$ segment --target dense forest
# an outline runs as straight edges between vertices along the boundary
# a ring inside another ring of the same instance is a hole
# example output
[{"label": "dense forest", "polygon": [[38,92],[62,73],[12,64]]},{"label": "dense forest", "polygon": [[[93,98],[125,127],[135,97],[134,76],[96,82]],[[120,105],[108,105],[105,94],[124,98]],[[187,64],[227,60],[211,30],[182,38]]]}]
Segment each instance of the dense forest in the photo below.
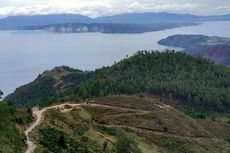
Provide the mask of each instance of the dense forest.
[{"label": "dense forest", "polygon": [[75,100],[118,94],[133,94],[143,92],[150,94],[158,95],[170,98],[175,98],[182,104],[194,108],[202,110],[218,112],[228,112],[230,108],[230,69],[220,65],[216,65],[211,61],[202,58],[189,56],[184,53],[171,51],[168,50],[164,52],[152,51],[139,51],[134,56],[125,59],[117,63],[110,67],[104,67],[93,72],[86,72],[64,68],[65,72],[61,71],[59,72],[65,74],[57,80],[53,75],[44,75],[40,76],[33,82],[17,89],[13,94],[9,95],[6,99],[10,100],[20,106],[24,106],[49,103],[62,100]]}]

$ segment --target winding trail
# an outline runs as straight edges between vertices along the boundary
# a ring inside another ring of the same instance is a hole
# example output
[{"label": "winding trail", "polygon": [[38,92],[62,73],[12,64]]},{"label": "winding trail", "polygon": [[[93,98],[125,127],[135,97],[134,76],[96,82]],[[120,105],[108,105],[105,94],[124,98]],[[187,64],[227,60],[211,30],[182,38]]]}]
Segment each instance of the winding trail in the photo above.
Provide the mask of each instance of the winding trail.
[{"label": "winding trail", "polygon": [[44,112],[45,112],[50,109],[58,109],[63,112],[66,112],[71,110],[75,107],[83,105],[85,105],[84,103],[82,104],[70,104],[67,103],[63,104],[47,107],[40,110],[38,108],[34,108],[33,111],[33,115],[36,119],[34,123],[33,121],[33,124],[32,124],[26,129],[24,133],[25,133],[27,141],[26,144],[27,142],[27,151],[26,149],[25,153],[33,153],[33,152],[36,147],[36,145],[31,141],[29,137],[29,133],[37,126],[41,123]]}]

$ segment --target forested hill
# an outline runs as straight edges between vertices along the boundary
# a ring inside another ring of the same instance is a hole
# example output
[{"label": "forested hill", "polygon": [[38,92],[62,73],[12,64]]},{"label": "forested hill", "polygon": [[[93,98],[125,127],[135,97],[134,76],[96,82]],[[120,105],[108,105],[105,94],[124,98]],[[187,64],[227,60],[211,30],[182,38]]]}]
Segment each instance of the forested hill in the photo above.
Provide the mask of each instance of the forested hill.
[{"label": "forested hill", "polygon": [[230,69],[223,66],[213,64],[213,63],[205,59],[193,57],[180,52],[168,51],[162,53],[155,51],[139,51],[133,56],[116,63],[112,66],[98,69],[93,72],[85,72],[61,67],[39,76],[34,82],[19,88],[12,94],[5,98],[20,106],[25,106],[39,104],[44,104],[61,101],[73,100],[117,94],[131,94],[143,92],[160,95],[171,98],[176,98],[180,103],[190,107],[208,111],[214,111],[218,112],[223,111],[228,112],[230,109]]}]

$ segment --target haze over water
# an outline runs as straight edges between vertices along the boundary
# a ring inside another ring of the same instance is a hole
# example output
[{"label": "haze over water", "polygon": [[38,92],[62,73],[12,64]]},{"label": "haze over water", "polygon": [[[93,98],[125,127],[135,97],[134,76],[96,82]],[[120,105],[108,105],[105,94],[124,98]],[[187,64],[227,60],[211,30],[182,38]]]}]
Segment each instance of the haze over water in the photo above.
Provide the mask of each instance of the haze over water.
[{"label": "haze over water", "polygon": [[0,77],[0,88],[4,91],[5,95],[15,90],[15,88],[30,82],[36,78],[38,74],[48,69],[51,69],[56,66],[64,65],[83,70],[93,70],[100,67],[113,65],[114,61],[119,61],[127,55],[132,56],[137,50],[165,49],[166,47],[158,45],[157,41],[168,36],[176,34],[198,34],[212,36],[230,37],[230,30],[228,30],[230,26],[230,21],[221,21],[219,22],[207,22],[198,26],[193,26],[171,29],[163,31],[151,32],[139,34],[112,34],[90,33],[60,34],[44,32],[45,31],[0,31]]}]

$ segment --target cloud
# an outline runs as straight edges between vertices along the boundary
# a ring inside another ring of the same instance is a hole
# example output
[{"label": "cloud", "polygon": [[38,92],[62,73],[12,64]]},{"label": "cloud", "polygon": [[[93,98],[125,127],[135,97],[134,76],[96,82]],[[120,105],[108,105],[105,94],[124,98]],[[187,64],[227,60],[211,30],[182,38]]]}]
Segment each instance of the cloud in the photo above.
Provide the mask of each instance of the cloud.
[{"label": "cloud", "polygon": [[186,2],[187,0],[182,1],[180,0],[174,0],[172,3],[172,0],[135,0],[137,1],[129,0],[71,0],[5,0],[0,2],[0,16],[17,15],[26,15],[45,14],[49,14],[70,13],[86,15],[92,17],[117,14],[121,13],[134,12],[160,12],[165,11],[169,12],[182,13],[208,14],[208,10],[214,10],[219,13],[224,11],[222,10],[229,11],[229,7],[223,8],[215,6],[217,9],[209,9],[214,6],[207,6],[199,4],[197,0]]},{"label": "cloud", "polygon": [[0,14],[1,16],[14,15],[27,15],[46,14],[51,14],[68,13],[72,13],[81,14],[94,17],[95,16],[97,16],[103,14],[103,11],[101,11],[102,8],[108,10],[110,10],[112,6],[101,3],[83,3],[85,4],[79,3],[63,3],[59,2],[61,3],[50,4],[46,4],[46,5],[42,4],[23,6],[10,6],[0,7]]},{"label": "cloud", "polygon": [[219,6],[215,8],[215,10],[220,11],[226,11],[230,12],[230,7],[224,6]]}]

